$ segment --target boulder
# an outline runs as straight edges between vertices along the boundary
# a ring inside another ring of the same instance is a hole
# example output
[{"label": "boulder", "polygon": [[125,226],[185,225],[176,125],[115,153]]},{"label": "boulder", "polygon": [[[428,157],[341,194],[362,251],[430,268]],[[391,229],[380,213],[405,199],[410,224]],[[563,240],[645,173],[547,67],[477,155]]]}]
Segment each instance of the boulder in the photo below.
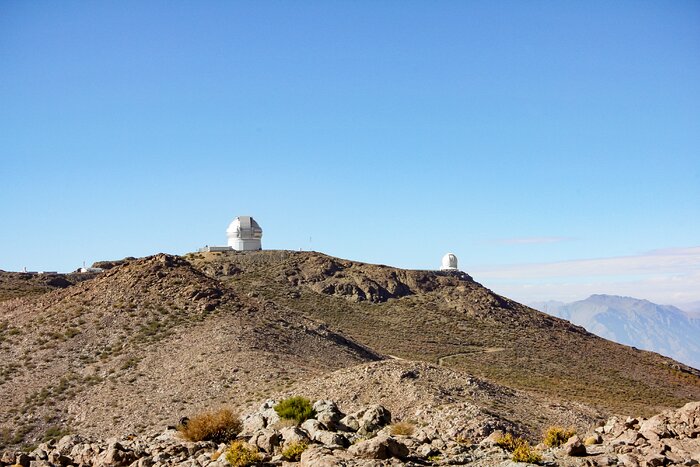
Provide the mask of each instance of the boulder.
[{"label": "boulder", "polygon": [[338,429],[345,431],[356,432],[360,427],[358,419],[353,415],[348,415],[339,420],[338,425]]},{"label": "boulder", "polygon": [[266,427],[266,421],[264,417],[259,413],[254,413],[244,418],[242,422],[242,427],[241,436],[250,436],[254,433]]},{"label": "boulder", "polygon": [[263,429],[256,431],[251,437],[249,441],[250,444],[258,447],[262,450],[270,454],[273,453],[275,448],[280,445],[280,434],[274,430],[267,428],[263,428]]},{"label": "boulder", "polygon": [[376,432],[385,426],[391,423],[391,414],[387,409],[380,405],[373,405],[362,411],[361,417],[357,417],[360,425],[358,432],[361,434],[371,434]]},{"label": "boulder", "polygon": [[350,445],[350,444],[347,438],[341,434],[330,431],[324,430],[319,430],[314,433],[313,440],[329,447],[337,447],[344,448]]},{"label": "boulder", "polygon": [[334,430],[338,428],[340,420],[343,419],[344,415],[339,409],[335,403],[329,400],[320,400],[314,403],[313,408],[316,413],[316,419],[330,429]]},{"label": "boulder", "polygon": [[285,427],[279,430],[280,435],[282,439],[282,446],[286,448],[291,444],[294,443],[308,442],[309,438],[306,433],[296,426],[292,426],[290,427]]},{"label": "boulder", "polygon": [[394,457],[402,459],[408,456],[409,452],[408,448],[402,443],[391,436],[385,434],[381,434],[373,438],[359,442],[353,445],[348,449],[348,453],[356,457],[368,459],[376,459],[380,460],[387,459]]},{"label": "boulder", "polygon": [[327,447],[316,445],[310,445],[302,454],[300,460],[299,467],[344,467],[348,464],[344,461],[334,456],[332,451]]},{"label": "boulder", "polygon": [[300,428],[308,434],[309,438],[313,439],[316,432],[321,431],[325,431],[326,427],[322,423],[317,420],[313,419],[308,419],[302,423]]},{"label": "boulder", "polygon": [[586,448],[577,435],[573,435],[562,447],[562,449],[566,455],[575,457],[584,456],[587,454]]},{"label": "boulder", "polygon": [[503,432],[499,430],[495,430],[497,431],[494,431],[485,438],[479,443],[482,446],[491,447],[496,445],[498,440],[504,436]]}]

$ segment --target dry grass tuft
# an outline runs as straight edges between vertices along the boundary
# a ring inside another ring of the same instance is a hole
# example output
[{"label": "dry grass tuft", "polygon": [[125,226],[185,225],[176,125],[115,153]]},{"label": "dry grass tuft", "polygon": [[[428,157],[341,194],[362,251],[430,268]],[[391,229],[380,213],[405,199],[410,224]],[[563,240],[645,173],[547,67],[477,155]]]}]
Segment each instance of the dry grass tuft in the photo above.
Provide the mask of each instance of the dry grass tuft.
[{"label": "dry grass tuft", "polygon": [[544,435],[543,442],[546,446],[551,447],[557,447],[565,443],[570,438],[576,434],[575,428],[564,429],[563,427],[556,426],[552,426],[546,430]]},{"label": "dry grass tuft", "polygon": [[414,424],[407,422],[398,422],[390,425],[390,433],[393,435],[401,435],[410,436],[414,434],[415,428]]},{"label": "dry grass tuft", "polygon": [[263,458],[256,448],[243,441],[234,441],[226,451],[226,459],[229,463],[231,465],[235,467],[245,467],[259,463]]},{"label": "dry grass tuft", "polygon": [[298,462],[300,460],[301,456],[308,446],[308,443],[304,441],[290,443],[287,447],[283,449],[281,453],[284,459],[288,461],[294,462]]},{"label": "dry grass tuft", "polygon": [[207,412],[197,415],[184,424],[178,426],[178,430],[183,438],[193,442],[202,441],[213,441],[218,443],[225,442],[234,439],[241,429],[241,423],[237,415],[233,413],[230,409],[221,409],[217,411]]}]

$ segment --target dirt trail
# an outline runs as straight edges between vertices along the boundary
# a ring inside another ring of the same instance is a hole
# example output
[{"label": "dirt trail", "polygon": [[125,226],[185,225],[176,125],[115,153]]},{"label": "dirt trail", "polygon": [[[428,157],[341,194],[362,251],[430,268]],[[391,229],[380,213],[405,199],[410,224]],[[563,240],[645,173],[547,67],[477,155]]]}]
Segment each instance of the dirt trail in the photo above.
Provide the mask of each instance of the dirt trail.
[{"label": "dirt trail", "polygon": [[466,352],[462,352],[446,355],[438,358],[438,363],[440,366],[444,366],[446,360],[450,358],[461,356],[467,356],[472,354],[481,353],[490,353],[499,352],[505,350],[505,348],[499,347],[489,347],[485,348],[474,349]]}]

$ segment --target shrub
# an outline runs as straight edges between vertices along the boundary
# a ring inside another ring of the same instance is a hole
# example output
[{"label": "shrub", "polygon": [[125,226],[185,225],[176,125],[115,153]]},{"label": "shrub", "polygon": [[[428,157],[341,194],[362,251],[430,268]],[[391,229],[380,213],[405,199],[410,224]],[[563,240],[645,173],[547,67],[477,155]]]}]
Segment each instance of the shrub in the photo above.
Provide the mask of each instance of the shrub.
[{"label": "shrub", "polygon": [[302,453],[308,448],[308,443],[304,441],[299,441],[290,443],[287,447],[283,449],[281,453],[284,459],[292,462],[296,462],[300,460]]},{"label": "shrub", "polygon": [[497,445],[508,451],[514,451],[517,446],[524,441],[520,438],[516,438],[510,433],[506,433],[505,435],[499,438],[495,441]]},{"label": "shrub", "polygon": [[542,456],[537,450],[533,450],[529,444],[525,441],[519,438],[517,439],[523,442],[518,443],[513,451],[512,460],[515,462],[538,463],[542,462]]},{"label": "shrub", "polygon": [[226,459],[229,463],[231,465],[235,467],[246,467],[260,462],[263,458],[261,454],[253,447],[247,443],[242,441],[233,441],[226,452]]},{"label": "shrub", "polygon": [[557,426],[553,426],[548,428],[544,435],[543,442],[546,446],[551,447],[557,447],[565,443],[570,438],[576,434],[575,430],[573,428],[565,429],[561,427]]},{"label": "shrub", "polygon": [[184,438],[190,441],[213,441],[217,443],[226,442],[235,438],[241,428],[241,424],[237,416],[230,409],[222,409],[217,411],[207,412],[198,415],[189,420],[185,423],[178,426],[178,430]]},{"label": "shrub", "polygon": [[274,408],[276,412],[282,419],[295,420],[299,423],[301,423],[306,420],[313,417],[315,413],[309,400],[303,397],[295,396],[281,401]]},{"label": "shrub", "polygon": [[390,431],[392,435],[404,435],[409,436],[413,435],[415,430],[415,426],[411,423],[407,422],[398,422],[390,425]]}]

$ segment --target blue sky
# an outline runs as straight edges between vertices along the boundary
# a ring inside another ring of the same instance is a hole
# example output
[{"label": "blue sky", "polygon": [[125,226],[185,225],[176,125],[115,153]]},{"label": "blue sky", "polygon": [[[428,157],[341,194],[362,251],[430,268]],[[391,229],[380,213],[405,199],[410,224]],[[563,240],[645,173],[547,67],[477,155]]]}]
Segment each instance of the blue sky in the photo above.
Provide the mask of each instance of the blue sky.
[{"label": "blue sky", "polygon": [[495,291],[522,301],[583,298],[591,293],[619,293],[666,303],[683,303],[700,299],[700,2],[457,2],[129,2],[2,2],[0,11],[0,270],[73,270],[85,262],[165,252],[183,254],[205,244],[224,244],[226,226],[235,215],[253,215],[263,227],[265,249],[312,249],[340,257],[410,268],[434,268],[447,250],[458,254],[461,268]]}]

